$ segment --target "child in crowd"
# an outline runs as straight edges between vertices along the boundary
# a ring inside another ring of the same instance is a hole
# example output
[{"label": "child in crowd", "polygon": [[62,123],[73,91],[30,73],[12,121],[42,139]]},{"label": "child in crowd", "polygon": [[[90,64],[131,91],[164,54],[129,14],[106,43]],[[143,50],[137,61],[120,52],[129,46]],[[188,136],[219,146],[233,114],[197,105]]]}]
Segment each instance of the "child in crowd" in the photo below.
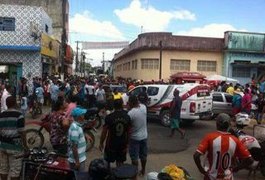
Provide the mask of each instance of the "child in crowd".
[{"label": "child in crowd", "polygon": [[73,109],[71,114],[74,120],[71,124],[69,129],[68,132],[68,146],[69,144],[68,153],[69,157],[68,160],[70,164],[71,170],[72,168],[75,172],[77,177],[81,176],[83,172],[87,172],[85,164],[86,160],[86,142],[84,134],[82,127],[82,124],[85,118],[84,116],[87,111],[86,109],[78,108],[78,107]]}]

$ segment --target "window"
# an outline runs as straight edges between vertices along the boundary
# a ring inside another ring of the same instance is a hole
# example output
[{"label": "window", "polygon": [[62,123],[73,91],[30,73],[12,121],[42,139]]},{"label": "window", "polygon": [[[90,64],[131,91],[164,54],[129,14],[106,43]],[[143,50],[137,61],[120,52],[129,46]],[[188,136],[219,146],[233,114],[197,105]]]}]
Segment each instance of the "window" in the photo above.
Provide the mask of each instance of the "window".
[{"label": "window", "polygon": [[156,96],[158,94],[159,88],[157,87],[148,87],[148,88],[147,92],[148,96]]},{"label": "window", "polygon": [[158,59],[141,59],[141,69],[158,69],[159,67],[159,63]]},{"label": "window", "polygon": [[221,94],[213,94],[213,101],[219,102],[223,102],[223,99]]},{"label": "window", "polygon": [[133,60],[132,63],[132,69],[137,69],[137,59],[135,60]]},{"label": "window", "polygon": [[173,70],[183,70],[190,71],[190,60],[173,59],[171,59],[171,60],[170,65],[170,69]]},{"label": "window", "polygon": [[213,71],[211,72],[215,71],[214,72],[216,71],[216,67],[217,65],[216,61],[212,61],[198,60],[197,69],[199,71]]},{"label": "window", "polygon": [[233,67],[232,72],[232,76],[235,77],[250,77],[250,69],[252,68],[246,67]]},{"label": "window", "polygon": [[0,17],[0,31],[15,31],[15,18],[5,17]]},{"label": "window", "polygon": [[116,71],[121,71],[122,69],[122,65],[117,65],[116,69],[118,70]]},{"label": "window", "polygon": [[49,28],[47,24],[45,24],[45,32],[48,33],[49,32]]},{"label": "window", "polygon": [[225,98],[228,103],[232,103],[233,96],[231,95],[226,95],[225,93]]},{"label": "window", "polygon": [[128,63],[124,63],[123,66],[123,71],[131,70],[130,69],[130,62],[126,62]]}]

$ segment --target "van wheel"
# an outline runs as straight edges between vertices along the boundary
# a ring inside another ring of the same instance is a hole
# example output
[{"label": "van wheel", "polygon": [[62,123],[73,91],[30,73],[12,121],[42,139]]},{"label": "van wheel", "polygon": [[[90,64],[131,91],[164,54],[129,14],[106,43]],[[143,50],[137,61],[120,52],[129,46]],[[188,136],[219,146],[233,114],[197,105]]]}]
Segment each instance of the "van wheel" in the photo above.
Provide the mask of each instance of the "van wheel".
[{"label": "van wheel", "polygon": [[170,115],[169,110],[163,110],[160,115],[160,121],[163,126],[168,127],[170,126]]}]

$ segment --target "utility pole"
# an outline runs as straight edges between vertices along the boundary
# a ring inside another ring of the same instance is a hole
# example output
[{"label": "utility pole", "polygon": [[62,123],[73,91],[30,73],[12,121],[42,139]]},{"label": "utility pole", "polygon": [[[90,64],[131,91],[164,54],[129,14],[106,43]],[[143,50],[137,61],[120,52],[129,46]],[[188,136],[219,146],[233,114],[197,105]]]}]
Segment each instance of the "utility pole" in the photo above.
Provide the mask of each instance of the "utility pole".
[{"label": "utility pole", "polygon": [[163,79],[162,78],[162,41],[159,41],[160,55],[160,59],[159,72],[159,80]]},{"label": "utility pole", "polygon": [[76,49],[76,69],[75,67],[76,74],[79,70],[79,51],[78,53],[79,47],[78,48],[79,41],[76,41],[77,44]]},{"label": "utility pole", "polygon": [[102,56],[103,62],[102,60],[103,73],[105,73],[105,56],[104,58],[105,53],[103,51],[103,58]]},{"label": "utility pole", "polygon": [[65,27],[66,23],[66,0],[63,0],[62,3],[62,23],[63,29],[62,27],[61,43],[61,57],[60,55],[61,59],[61,77],[63,81],[64,79],[64,60],[66,52],[66,40],[67,42],[66,29]]}]

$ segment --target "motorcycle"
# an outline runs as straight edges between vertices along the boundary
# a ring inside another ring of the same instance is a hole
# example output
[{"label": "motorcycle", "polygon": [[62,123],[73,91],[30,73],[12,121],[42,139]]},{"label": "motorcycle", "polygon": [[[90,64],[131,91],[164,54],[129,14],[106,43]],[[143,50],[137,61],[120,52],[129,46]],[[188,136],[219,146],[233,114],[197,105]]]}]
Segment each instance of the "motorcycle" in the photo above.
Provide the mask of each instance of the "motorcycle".
[{"label": "motorcycle", "polygon": [[22,180],[39,180],[50,179],[71,180],[76,180],[74,172],[71,170],[68,162],[66,157],[58,154],[54,152],[48,152],[47,148],[39,148],[35,147],[35,148],[28,150],[25,154],[19,155],[18,154],[17,158],[23,157],[22,174]]},{"label": "motorcycle", "polygon": [[241,113],[237,113],[235,116],[235,119],[237,128],[243,129],[244,127],[249,125],[251,121],[250,117],[247,113],[243,112],[239,112]]},{"label": "motorcycle", "polygon": [[[28,129],[25,131],[26,143],[26,149],[30,149],[34,147],[38,147],[39,148],[43,147],[45,138],[44,137],[45,129],[49,134],[50,132],[50,114],[47,114],[40,121],[32,120],[34,121],[26,121],[26,125],[36,125],[39,127],[37,128],[32,128]],[[85,116],[85,120],[82,126],[85,136],[87,147],[86,146],[86,151],[90,150],[94,147],[95,143],[95,137],[92,131],[97,132],[96,128],[95,128],[98,123],[98,111],[93,109],[89,109],[91,110],[88,110]]]},{"label": "motorcycle", "polygon": [[[260,169],[262,175],[265,176],[265,141],[264,139],[261,141],[256,138],[257,136],[257,129],[261,127],[260,125],[258,126],[254,126],[253,131],[253,136],[248,135],[242,131],[238,129],[231,129],[230,132],[238,138],[247,148],[252,156],[252,157],[254,160],[254,161],[249,167],[249,177],[253,170],[254,172],[259,169]],[[265,126],[263,127],[262,127],[264,131],[263,134],[265,131]]]}]

